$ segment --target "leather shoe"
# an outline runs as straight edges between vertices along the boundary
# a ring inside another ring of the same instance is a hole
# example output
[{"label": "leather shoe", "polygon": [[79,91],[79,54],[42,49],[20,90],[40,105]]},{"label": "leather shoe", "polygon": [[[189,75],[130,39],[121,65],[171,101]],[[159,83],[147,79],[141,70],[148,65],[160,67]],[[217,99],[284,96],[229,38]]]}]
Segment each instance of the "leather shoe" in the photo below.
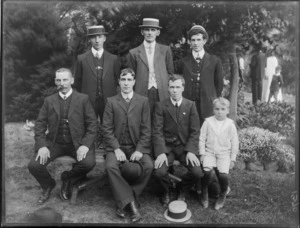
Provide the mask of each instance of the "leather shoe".
[{"label": "leather shoe", "polygon": [[168,206],[168,205],[170,201],[170,197],[169,192],[165,192],[161,198],[161,202],[164,207]]},{"label": "leather shoe", "polygon": [[138,221],[142,218],[140,214],[136,205],[135,201],[133,201],[129,203],[129,207],[131,212],[131,217],[130,215],[131,220],[133,223]]},{"label": "leather shoe", "polygon": [[65,180],[67,181],[62,181],[62,185],[60,193],[60,195],[62,199],[62,200],[66,201],[70,199],[72,194],[71,189],[71,181],[69,180]]},{"label": "leather shoe", "polygon": [[125,214],[124,210],[118,207],[117,208],[116,213],[119,217],[124,218],[125,218]]},{"label": "leather shoe", "polygon": [[53,184],[50,185],[50,186],[43,190],[43,191],[37,202],[38,204],[42,204],[46,202],[49,198],[52,190],[56,185],[55,181],[54,180]]}]

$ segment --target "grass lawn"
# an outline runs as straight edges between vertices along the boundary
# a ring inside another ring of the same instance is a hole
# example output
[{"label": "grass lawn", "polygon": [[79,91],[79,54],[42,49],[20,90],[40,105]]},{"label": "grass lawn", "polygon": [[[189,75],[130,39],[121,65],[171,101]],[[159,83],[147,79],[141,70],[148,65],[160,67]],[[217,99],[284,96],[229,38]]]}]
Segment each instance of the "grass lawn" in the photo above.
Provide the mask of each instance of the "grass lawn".
[{"label": "grass lawn", "polygon": [[[2,224],[12,225],[18,223],[22,223],[26,214],[34,211],[40,207],[48,206],[53,208],[63,215],[63,223],[92,223],[130,225],[129,219],[122,219],[116,216],[115,211],[115,205],[109,185],[106,182],[104,185],[96,184],[89,189],[85,189],[79,194],[76,205],[70,205],[69,202],[64,202],[60,199],[59,194],[61,183],[60,178],[60,174],[64,168],[58,163],[53,163],[48,166],[57,181],[57,185],[52,194],[50,199],[42,206],[37,206],[36,202],[41,190],[37,182],[28,172],[27,165],[33,154],[33,133],[25,130],[22,127],[24,123],[7,123],[5,126],[5,156],[3,177],[5,181],[5,196],[4,194],[5,215]],[[214,200],[211,200],[209,209],[203,209],[197,201],[196,196],[193,192],[187,196],[187,204],[192,213],[192,218],[184,224],[198,225],[205,224],[216,225],[223,224],[232,225],[266,224],[278,225],[278,227],[297,226],[297,220],[298,212],[293,205],[292,197],[295,192],[295,174],[280,173],[256,172],[238,169],[234,169],[231,173],[231,182],[230,184],[232,191],[226,202],[225,207],[219,211],[214,211],[213,206]],[[165,209],[160,204],[158,200],[158,185],[152,177],[141,198],[141,213],[143,218],[138,225],[153,225],[157,224],[166,225],[175,225],[166,220],[163,215]],[[97,165],[90,175],[96,175],[105,170],[102,166]]]}]

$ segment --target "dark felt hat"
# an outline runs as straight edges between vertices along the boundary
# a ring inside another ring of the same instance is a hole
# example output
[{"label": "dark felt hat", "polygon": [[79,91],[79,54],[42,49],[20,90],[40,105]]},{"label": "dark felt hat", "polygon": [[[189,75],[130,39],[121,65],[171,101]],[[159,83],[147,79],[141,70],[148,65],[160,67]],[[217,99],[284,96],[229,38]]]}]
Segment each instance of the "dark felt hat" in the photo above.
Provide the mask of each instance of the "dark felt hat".
[{"label": "dark felt hat", "polygon": [[50,207],[43,207],[27,215],[24,220],[28,223],[62,223],[62,215]]},{"label": "dark felt hat", "polygon": [[122,164],[121,163],[120,171],[121,169],[121,174],[126,181],[130,184],[133,184],[138,182],[141,181],[144,175],[144,171],[143,166],[139,161],[129,162],[131,161],[127,161]]},{"label": "dark felt hat", "polygon": [[141,28],[156,28],[160,29],[163,28],[159,26],[159,20],[154,18],[144,18],[143,20],[143,24],[138,26]]},{"label": "dark felt hat", "polygon": [[91,26],[87,28],[87,36],[100,35],[104,35],[108,33],[106,32],[104,27],[102,25],[98,25],[96,26]]}]

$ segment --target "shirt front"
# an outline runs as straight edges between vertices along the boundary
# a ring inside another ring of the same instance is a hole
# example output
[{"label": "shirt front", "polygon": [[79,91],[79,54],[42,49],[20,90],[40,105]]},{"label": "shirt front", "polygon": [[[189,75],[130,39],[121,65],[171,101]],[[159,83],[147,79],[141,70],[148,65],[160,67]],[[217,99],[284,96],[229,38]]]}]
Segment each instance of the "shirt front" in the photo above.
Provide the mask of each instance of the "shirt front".
[{"label": "shirt front", "polygon": [[196,61],[196,58],[199,56],[202,60],[205,53],[205,51],[203,48],[201,51],[197,52],[196,53],[193,49],[192,54],[193,56]]},{"label": "shirt front", "polygon": [[[149,43],[145,41],[144,40],[144,45],[147,58],[149,67],[149,78],[148,89],[152,88],[153,87],[157,89],[157,84],[155,76],[154,67],[154,54],[156,42]],[[151,45],[151,55],[149,52],[149,48]]]},{"label": "shirt front", "polygon": [[65,94],[64,94],[61,92],[59,92],[60,97],[63,99],[65,98],[63,97],[67,97],[64,99],[67,99],[72,93],[72,87],[69,92]]},{"label": "shirt front", "polygon": [[182,100],[182,96],[181,99],[178,101],[174,101],[171,97],[170,99],[173,105],[176,106],[176,102],[179,108],[181,104],[183,99]]},{"label": "shirt front", "polygon": [[92,47],[92,50],[91,48],[94,57],[96,57],[97,52],[99,56],[99,59],[102,57],[104,50],[103,48],[98,51]]},{"label": "shirt front", "polygon": [[126,93],[121,92],[121,94],[124,100],[126,100],[128,98],[131,100],[133,96],[133,91],[128,94],[124,94]]}]

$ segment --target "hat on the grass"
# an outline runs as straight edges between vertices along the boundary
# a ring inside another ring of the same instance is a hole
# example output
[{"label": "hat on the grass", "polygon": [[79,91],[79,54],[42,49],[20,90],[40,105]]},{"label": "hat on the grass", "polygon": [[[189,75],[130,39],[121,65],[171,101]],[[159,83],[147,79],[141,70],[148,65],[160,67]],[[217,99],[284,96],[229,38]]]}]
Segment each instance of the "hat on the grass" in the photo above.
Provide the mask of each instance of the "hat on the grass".
[{"label": "hat on the grass", "polygon": [[144,169],[142,164],[138,161],[132,161],[134,162],[128,161],[126,161],[120,166],[121,174],[126,181],[130,184],[133,184],[138,182],[142,180],[144,176]]},{"label": "hat on the grass", "polygon": [[25,218],[25,222],[30,223],[62,223],[62,215],[50,207],[44,207],[37,210],[32,213],[28,214]]},{"label": "hat on the grass", "polygon": [[164,216],[166,219],[172,222],[184,222],[190,219],[191,217],[191,212],[188,208],[187,210],[187,205],[184,201],[176,200],[174,201],[173,201],[168,205],[168,209],[165,211]]},{"label": "hat on the grass", "polygon": [[87,28],[87,34],[85,35],[89,36],[98,35],[104,35],[108,33],[106,32],[104,27],[102,25],[98,25],[96,26],[91,26]]},{"label": "hat on the grass", "polygon": [[141,28],[156,28],[160,29],[163,28],[159,26],[159,20],[154,18],[144,18],[143,20],[143,24],[138,26]]}]

